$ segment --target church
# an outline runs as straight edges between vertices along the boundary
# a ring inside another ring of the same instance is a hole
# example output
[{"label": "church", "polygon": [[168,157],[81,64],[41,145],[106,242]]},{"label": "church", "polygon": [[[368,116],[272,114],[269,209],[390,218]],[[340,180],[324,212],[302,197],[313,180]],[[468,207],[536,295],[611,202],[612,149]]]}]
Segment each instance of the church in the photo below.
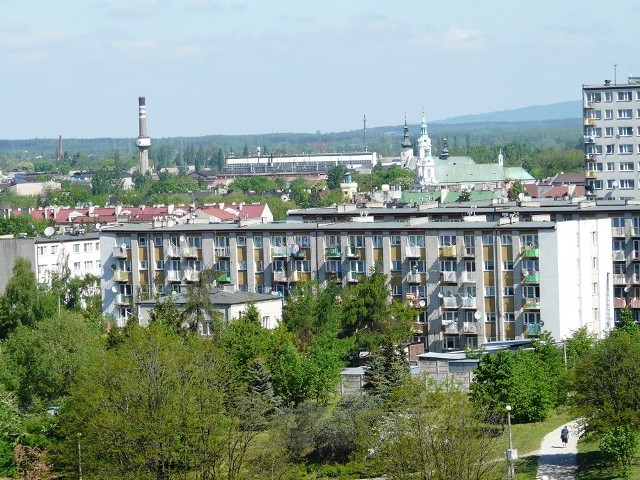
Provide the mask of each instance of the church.
[{"label": "church", "polygon": [[422,190],[432,190],[443,187],[458,186],[460,190],[489,190],[502,189],[506,191],[514,182],[519,181],[524,184],[535,182],[535,178],[521,167],[505,167],[502,152],[498,155],[497,163],[478,164],[469,156],[449,156],[446,137],[442,150],[438,156],[434,157],[432,153],[432,144],[428,132],[426,120],[423,112],[421,127],[421,134],[417,141],[418,156],[416,158],[409,134],[409,130],[405,116],[403,140],[401,144],[402,149],[400,157],[403,167],[415,170],[416,176],[415,187]]}]

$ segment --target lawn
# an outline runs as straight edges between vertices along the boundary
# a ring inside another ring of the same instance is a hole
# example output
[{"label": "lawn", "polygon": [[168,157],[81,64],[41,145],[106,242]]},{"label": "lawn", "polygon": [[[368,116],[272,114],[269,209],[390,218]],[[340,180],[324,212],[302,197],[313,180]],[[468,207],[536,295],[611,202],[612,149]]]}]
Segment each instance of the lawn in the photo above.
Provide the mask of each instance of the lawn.
[{"label": "lawn", "polygon": [[[584,442],[578,442],[578,465],[583,465],[575,479],[578,480],[605,480],[622,479],[620,471],[607,464],[602,457],[598,449],[598,443]],[[640,465],[638,465],[638,459],[636,459],[636,464],[631,466],[629,472],[629,479],[640,479]]]}]

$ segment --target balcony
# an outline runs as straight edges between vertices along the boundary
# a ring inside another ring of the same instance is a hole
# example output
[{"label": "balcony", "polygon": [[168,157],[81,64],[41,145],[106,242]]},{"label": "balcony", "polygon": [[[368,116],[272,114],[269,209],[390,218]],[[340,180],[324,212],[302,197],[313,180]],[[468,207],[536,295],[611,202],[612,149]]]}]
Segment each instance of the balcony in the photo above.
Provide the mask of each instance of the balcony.
[{"label": "balcony", "polygon": [[522,255],[523,257],[530,258],[534,258],[539,257],[539,247],[537,246],[526,246],[523,250]]},{"label": "balcony", "polygon": [[422,280],[422,276],[421,273],[409,273],[406,278],[407,282],[410,283],[416,284],[420,284]]},{"label": "balcony", "polygon": [[359,279],[359,277],[364,274],[362,272],[348,271],[346,277],[347,282],[352,283],[357,283]]},{"label": "balcony", "polygon": [[126,306],[130,305],[133,298],[133,296],[132,295],[118,294],[116,297],[116,304]]},{"label": "balcony", "polygon": [[325,252],[327,258],[341,258],[341,247],[339,246],[330,246],[326,247]]},{"label": "balcony", "polygon": [[473,272],[464,271],[463,273],[462,271],[461,281],[464,283],[476,283],[476,279]]},{"label": "balcony", "polygon": [[356,259],[360,258],[360,249],[356,247],[351,246],[347,246],[345,250],[346,256],[347,258]]},{"label": "balcony", "polygon": [[640,237],[640,227],[635,227],[635,225],[632,229],[631,234],[632,236],[636,237]]},{"label": "balcony", "polygon": [[468,257],[475,258],[475,247],[469,246],[465,246],[463,249],[462,253],[463,257]]},{"label": "balcony", "polygon": [[181,272],[178,270],[167,270],[166,274],[167,278],[168,281],[173,282],[181,282],[182,278]]},{"label": "balcony", "polygon": [[591,170],[589,170],[585,172],[585,178],[590,179],[596,179],[597,177],[599,172]]},{"label": "balcony", "polygon": [[126,246],[115,246],[113,250],[113,257],[119,259],[126,259],[128,250]]},{"label": "balcony", "polygon": [[457,248],[454,244],[449,246],[443,246],[439,247],[439,256],[442,257],[456,257],[457,255]]},{"label": "balcony", "polygon": [[114,271],[114,275],[113,277],[115,282],[129,282],[131,272],[126,271],[122,270],[116,270]]},{"label": "balcony", "polygon": [[539,283],[540,281],[540,274],[539,272],[523,270],[523,275],[524,283]]},{"label": "balcony", "polygon": [[626,285],[626,274],[614,273],[612,276],[613,284],[616,285]]},{"label": "balcony", "polygon": [[626,299],[624,298],[617,297],[615,298],[614,299],[614,308],[625,308],[627,305]]},{"label": "balcony", "polygon": [[180,258],[180,248],[174,245],[170,245],[167,249],[167,257],[172,258]]},{"label": "balcony", "polygon": [[232,279],[231,280],[230,272],[223,272],[216,278],[217,282],[222,283],[230,283]]},{"label": "balcony", "polygon": [[441,301],[443,309],[444,308],[453,309],[457,309],[458,307],[458,297],[446,296],[441,298],[442,302]]},{"label": "balcony", "polygon": [[529,336],[536,336],[541,335],[542,331],[542,327],[540,323],[525,323],[524,325],[525,333]]},{"label": "balcony", "polygon": [[418,322],[414,322],[412,325],[412,333],[420,335],[422,335],[424,334],[424,330],[425,324]]},{"label": "balcony", "polygon": [[185,282],[197,282],[199,279],[199,272],[193,269],[189,268],[184,271],[183,278]]},{"label": "balcony", "polygon": [[624,250],[613,250],[612,253],[613,261],[624,261],[627,259],[626,258]]},{"label": "balcony", "polygon": [[587,144],[593,144],[595,141],[593,136],[584,136],[584,143]]},{"label": "balcony", "polygon": [[459,326],[457,321],[449,320],[444,320],[442,321],[443,327],[443,333],[448,334],[459,334],[460,332]]},{"label": "balcony", "polygon": [[625,228],[623,227],[612,227],[612,236],[615,237],[625,237]]},{"label": "balcony", "polygon": [[279,246],[272,248],[272,257],[275,258],[286,258],[288,255],[287,248],[285,247]]},{"label": "balcony", "polygon": [[476,309],[477,307],[477,298],[475,297],[467,296],[463,296],[462,298],[461,296],[462,303],[461,307],[467,309]]},{"label": "balcony", "polygon": [[301,281],[303,278],[303,273],[298,271],[292,271],[290,277],[290,281],[295,282]]},{"label": "balcony", "polygon": [[628,306],[631,308],[640,308],[640,298],[634,297],[633,298],[629,298],[628,302]]},{"label": "balcony", "polygon": [[632,261],[640,261],[640,250],[633,250],[631,253],[631,257]]},{"label": "balcony", "polygon": [[527,310],[539,310],[540,308],[540,299],[538,298],[524,298],[524,303],[523,308]]},{"label": "balcony", "polygon": [[596,124],[596,119],[594,118],[584,118],[584,123],[583,121],[584,126],[595,126]]},{"label": "balcony", "polygon": [[197,258],[198,256],[198,249],[195,247],[184,247],[180,250],[182,250],[182,256],[186,258]]},{"label": "balcony", "polygon": [[635,285],[640,284],[640,273],[633,273],[630,278],[630,283]]},{"label": "balcony", "polygon": [[273,281],[276,282],[288,282],[288,276],[286,271],[281,270],[279,271],[274,271],[273,274]]},{"label": "balcony", "polygon": [[291,258],[295,260],[304,260],[305,258],[305,251],[303,250],[299,250],[297,251],[292,251],[291,254]]},{"label": "balcony", "polygon": [[453,271],[441,271],[440,274],[440,281],[443,283],[457,283],[457,272]]},{"label": "balcony", "polygon": [[479,327],[478,323],[474,322],[463,322],[462,329],[462,333],[467,334],[473,334],[477,335],[479,332]]},{"label": "balcony", "polygon": [[405,257],[408,258],[420,258],[421,256],[421,246],[409,245],[405,247]]},{"label": "balcony", "polygon": [[218,246],[220,247],[215,247],[215,251],[216,255],[218,258],[223,257],[230,257],[230,247],[228,246]]}]

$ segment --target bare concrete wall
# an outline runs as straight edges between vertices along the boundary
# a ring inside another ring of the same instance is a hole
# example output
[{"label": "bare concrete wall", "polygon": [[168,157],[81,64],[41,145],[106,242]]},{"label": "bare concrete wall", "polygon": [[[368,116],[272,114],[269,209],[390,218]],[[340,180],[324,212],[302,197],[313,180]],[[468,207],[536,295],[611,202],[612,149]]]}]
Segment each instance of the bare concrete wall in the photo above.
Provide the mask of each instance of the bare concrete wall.
[{"label": "bare concrete wall", "polygon": [[15,239],[17,238],[2,238],[0,241],[0,294],[4,294],[8,280],[11,279],[13,266],[18,257],[23,257],[29,260],[31,264],[32,271],[36,274],[35,243],[33,238]]}]

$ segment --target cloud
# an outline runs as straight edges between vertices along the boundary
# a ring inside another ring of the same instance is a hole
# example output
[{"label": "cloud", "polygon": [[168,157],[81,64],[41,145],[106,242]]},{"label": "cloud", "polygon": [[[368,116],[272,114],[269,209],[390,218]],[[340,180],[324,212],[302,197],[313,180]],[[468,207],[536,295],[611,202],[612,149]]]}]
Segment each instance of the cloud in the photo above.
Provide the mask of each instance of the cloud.
[{"label": "cloud", "polygon": [[155,6],[149,3],[139,2],[120,2],[108,7],[108,12],[113,15],[123,17],[136,17],[146,15],[152,15],[158,12]]},{"label": "cloud", "polygon": [[3,49],[8,50],[34,51],[39,50],[50,50],[68,43],[71,37],[65,32],[51,30],[51,31],[32,32],[27,35],[18,34],[14,34],[7,36],[0,41],[0,45]]},{"label": "cloud", "polygon": [[14,33],[27,32],[28,28],[27,24],[23,22],[0,21],[0,33]]},{"label": "cloud", "polygon": [[475,29],[468,29],[453,27],[446,30],[440,34],[416,35],[408,40],[408,47],[412,49],[417,48],[428,49],[433,51],[456,52],[473,52],[483,50],[487,45],[487,41],[481,33],[481,32]]},{"label": "cloud", "polygon": [[183,7],[183,11],[187,13],[219,12],[224,11],[224,8],[218,4],[212,1],[208,0],[189,0]]}]

